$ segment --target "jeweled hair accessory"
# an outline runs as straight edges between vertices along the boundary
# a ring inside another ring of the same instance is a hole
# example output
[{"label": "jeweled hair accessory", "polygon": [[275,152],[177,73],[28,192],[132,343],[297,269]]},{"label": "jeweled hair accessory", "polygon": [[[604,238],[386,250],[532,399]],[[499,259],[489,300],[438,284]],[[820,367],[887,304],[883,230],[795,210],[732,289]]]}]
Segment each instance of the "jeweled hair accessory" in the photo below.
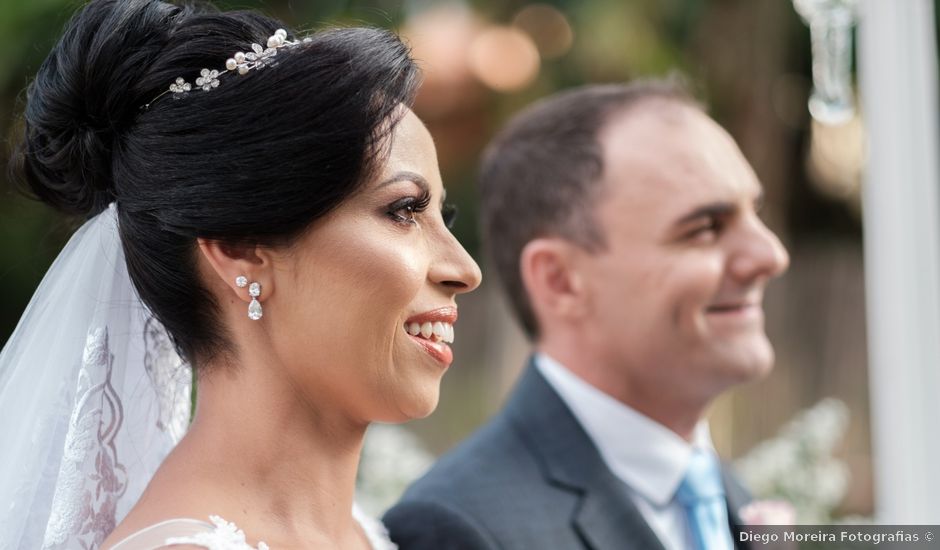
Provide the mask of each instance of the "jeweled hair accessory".
[{"label": "jeweled hair accessory", "polygon": [[[256,43],[252,43],[250,52],[237,52],[226,61],[224,70],[211,70],[205,67],[200,71],[200,75],[195,81],[195,87],[200,88],[204,91],[210,91],[220,85],[219,77],[225,73],[236,72],[240,75],[245,75],[250,71],[274,64],[274,59],[279,49],[297,46],[312,41],[310,37],[295,41],[287,40],[287,32],[283,29],[277,29],[274,34],[267,39],[266,48]],[[167,89],[145,105],[142,109],[147,109],[154,101],[167,94],[179,95],[189,92],[193,89],[193,85],[182,77],[178,77]]]}]

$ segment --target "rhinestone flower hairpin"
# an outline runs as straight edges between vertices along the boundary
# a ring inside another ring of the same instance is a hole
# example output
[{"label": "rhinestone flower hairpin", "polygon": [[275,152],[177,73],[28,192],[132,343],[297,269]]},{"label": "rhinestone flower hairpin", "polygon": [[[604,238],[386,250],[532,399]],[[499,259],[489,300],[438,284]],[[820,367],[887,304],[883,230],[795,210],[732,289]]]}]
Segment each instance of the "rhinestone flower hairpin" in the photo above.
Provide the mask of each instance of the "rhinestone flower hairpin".
[{"label": "rhinestone flower hairpin", "polygon": [[[256,43],[252,43],[250,52],[237,52],[226,61],[224,70],[211,70],[205,67],[200,71],[200,75],[195,81],[195,87],[200,88],[204,91],[210,91],[220,85],[219,77],[225,73],[236,72],[240,75],[244,75],[253,70],[260,69],[274,64],[278,49],[291,47],[310,42],[312,38],[308,37],[301,40],[293,41],[287,39],[287,32],[283,29],[277,29],[274,34],[267,39],[265,48]],[[176,96],[193,90],[193,85],[182,77],[178,77],[168,88],[141,108],[145,110],[155,101],[168,93]]]}]

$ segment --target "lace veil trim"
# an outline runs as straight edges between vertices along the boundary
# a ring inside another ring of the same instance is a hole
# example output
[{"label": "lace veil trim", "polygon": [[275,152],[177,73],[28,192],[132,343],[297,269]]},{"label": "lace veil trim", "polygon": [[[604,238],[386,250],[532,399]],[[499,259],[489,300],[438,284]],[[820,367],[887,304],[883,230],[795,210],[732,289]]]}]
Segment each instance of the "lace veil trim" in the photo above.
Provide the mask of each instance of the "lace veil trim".
[{"label": "lace veil trim", "polygon": [[190,414],[191,369],[176,354],[165,331],[142,304],[131,284],[118,235],[116,210],[114,205],[85,223],[72,237],[45,276],[15,330],[0,354],[0,418],[11,419],[0,427],[4,449],[0,456],[0,514],[3,518],[0,548],[33,548],[45,550],[96,549],[135,503],[158,466],[186,431]]}]

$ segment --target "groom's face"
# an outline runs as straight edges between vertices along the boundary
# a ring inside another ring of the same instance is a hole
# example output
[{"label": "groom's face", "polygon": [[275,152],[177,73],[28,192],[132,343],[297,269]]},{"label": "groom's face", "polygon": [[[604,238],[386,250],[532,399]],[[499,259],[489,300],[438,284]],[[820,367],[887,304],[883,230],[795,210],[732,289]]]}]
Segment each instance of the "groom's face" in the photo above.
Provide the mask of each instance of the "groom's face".
[{"label": "groom's face", "polygon": [[638,105],[632,113],[615,117],[599,135],[604,157],[603,194],[595,214],[606,236],[607,250],[586,256],[584,268],[590,291],[591,321],[606,363],[616,366],[635,390],[655,394],[660,391],[679,392],[682,398],[711,398],[730,385],[766,374],[773,364],[773,350],[764,332],[763,296],[766,283],[786,270],[789,257],[780,242],[757,215],[763,191],[753,171],[730,136],[703,113],[686,105]]}]

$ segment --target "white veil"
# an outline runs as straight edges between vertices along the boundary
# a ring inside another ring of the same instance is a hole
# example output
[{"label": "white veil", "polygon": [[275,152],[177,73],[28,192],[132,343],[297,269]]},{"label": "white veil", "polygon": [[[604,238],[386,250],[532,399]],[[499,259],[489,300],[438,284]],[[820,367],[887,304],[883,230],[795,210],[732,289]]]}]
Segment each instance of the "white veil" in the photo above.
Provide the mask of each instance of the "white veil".
[{"label": "white veil", "polygon": [[44,278],[0,356],[0,550],[27,549],[96,549],[135,502],[162,460],[184,434],[190,415],[191,369],[177,356],[163,327],[150,315],[131,285],[119,239],[114,203],[106,210],[83,225],[69,241]]}]

